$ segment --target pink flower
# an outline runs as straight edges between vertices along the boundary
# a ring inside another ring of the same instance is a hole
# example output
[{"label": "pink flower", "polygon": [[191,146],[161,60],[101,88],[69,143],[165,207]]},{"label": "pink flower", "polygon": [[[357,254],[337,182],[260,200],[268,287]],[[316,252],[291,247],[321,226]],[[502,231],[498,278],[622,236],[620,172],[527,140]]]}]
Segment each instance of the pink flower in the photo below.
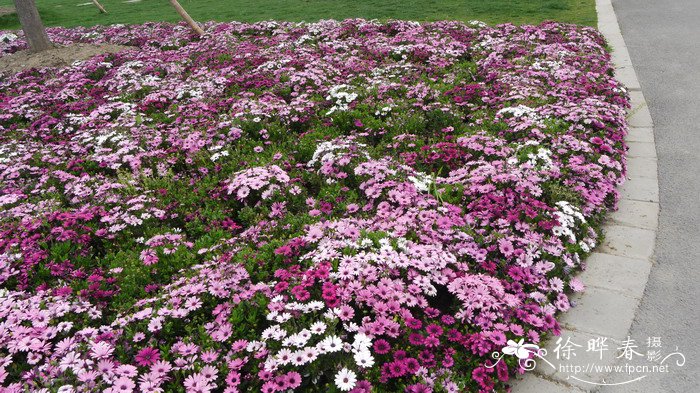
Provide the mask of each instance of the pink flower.
[{"label": "pink flower", "polygon": [[290,389],[295,389],[300,386],[302,381],[301,376],[299,373],[295,372],[290,372],[286,374],[287,386]]},{"label": "pink flower", "polygon": [[342,306],[337,314],[338,314],[338,318],[339,318],[344,321],[348,321],[348,320],[352,319],[355,314],[355,311],[349,306]]},{"label": "pink flower", "polygon": [[572,290],[576,292],[580,292],[584,290],[585,288],[584,284],[578,278],[574,277],[569,282],[569,286]]},{"label": "pink flower", "polygon": [[106,342],[98,342],[92,345],[91,352],[92,356],[97,359],[101,359],[110,357],[115,349],[111,345]]},{"label": "pink flower", "polygon": [[143,250],[140,255],[140,258],[144,264],[148,266],[151,265],[156,264],[159,260],[159,259],[156,254],[152,249],[146,249],[148,250]]},{"label": "pink flower", "polygon": [[132,393],[135,387],[135,383],[131,379],[127,377],[120,377],[115,380],[112,386],[113,392],[124,393]]},{"label": "pink flower", "polygon": [[185,378],[183,384],[187,392],[198,393],[207,393],[211,391],[213,387],[205,377],[198,373],[194,373]]}]

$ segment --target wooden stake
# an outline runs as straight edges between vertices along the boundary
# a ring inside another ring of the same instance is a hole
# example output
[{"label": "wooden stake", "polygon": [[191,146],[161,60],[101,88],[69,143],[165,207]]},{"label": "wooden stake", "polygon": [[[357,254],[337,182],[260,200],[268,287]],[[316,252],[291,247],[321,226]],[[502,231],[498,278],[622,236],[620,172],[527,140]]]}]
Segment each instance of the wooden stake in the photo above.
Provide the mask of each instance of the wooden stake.
[{"label": "wooden stake", "polygon": [[107,12],[104,7],[100,4],[98,0],[92,0],[93,4],[99,9],[100,13],[102,13],[106,14]]},{"label": "wooden stake", "polygon": [[170,0],[170,2],[185,22],[194,30],[196,34],[201,35],[205,34],[203,30],[189,15],[179,3],[177,0]]}]

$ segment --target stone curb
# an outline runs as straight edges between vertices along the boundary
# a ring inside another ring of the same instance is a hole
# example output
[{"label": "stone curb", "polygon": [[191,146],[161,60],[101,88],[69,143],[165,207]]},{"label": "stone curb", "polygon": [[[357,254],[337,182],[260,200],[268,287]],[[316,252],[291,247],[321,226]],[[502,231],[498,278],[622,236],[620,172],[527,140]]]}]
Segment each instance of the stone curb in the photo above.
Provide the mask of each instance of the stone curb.
[{"label": "stone curb", "polygon": [[[626,86],[631,96],[632,105],[628,117],[630,131],[626,138],[629,148],[627,159],[628,179],[619,190],[621,198],[618,211],[611,213],[608,221],[603,228],[605,239],[598,249],[586,260],[587,268],[580,277],[587,287],[586,291],[573,297],[573,307],[561,316],[562,339],[571,338],[573,342],[585,345],[589,338],[608,337],[611,348],[627,337],[645,288],[654,259],[659,209],[659,197],[656,147],[654,141],[653,122],[618,24],[611,0],[596,0],[598,27],[612,49],[612,59],[615,66],[616,78]],[[574,393],[591,392],[599,388],[606,376],[593,373],[584,373],[576,375],[587,382],[569,378],[570,373],[561,373],[540,362],[534,371],[516,379],[511,393]],[[584,365],[590,362],[603,366],[613,364],[615,359],[587,359],[588,353],[580,351],[575,363]],[[554,338],[544,346],[548,353],[552,354],[557,342]]]}]

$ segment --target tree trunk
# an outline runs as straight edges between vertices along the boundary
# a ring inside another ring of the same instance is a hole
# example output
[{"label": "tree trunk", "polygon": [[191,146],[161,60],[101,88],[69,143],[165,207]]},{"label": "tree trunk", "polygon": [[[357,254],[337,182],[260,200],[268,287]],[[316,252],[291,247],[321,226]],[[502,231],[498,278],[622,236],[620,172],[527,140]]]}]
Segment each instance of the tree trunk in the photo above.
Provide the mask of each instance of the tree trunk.
[{"label": "tree trunk", "polygon": [[26,39],[32,51],[37,52],[51,48],[52,46],[49,40],[35,4],[35,0],[14,0],[16,11],[22,27]]},{"label": "tree trunk", "polygon": [[104,13],[106,14],[107,12],[104,7],[100,4],[98,0],[92,0],[93,4],[99,9],[100,13]]},{"label": "tree trunk", "polygon": [[185,22],[194,30],[197,35],[203,35],[204,33],[203,29],[194,21],[179,3],[177,0],[170,0],[170,2]]}]

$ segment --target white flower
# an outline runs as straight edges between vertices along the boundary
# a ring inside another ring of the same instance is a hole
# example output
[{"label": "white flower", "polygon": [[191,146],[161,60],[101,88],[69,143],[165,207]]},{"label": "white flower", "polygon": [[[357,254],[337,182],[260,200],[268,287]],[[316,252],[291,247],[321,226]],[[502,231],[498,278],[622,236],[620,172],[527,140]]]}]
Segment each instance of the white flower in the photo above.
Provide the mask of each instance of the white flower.
[{"label": "white flower", "polygon": [[355,351],[361,351],[365,350],[371,346],[371,340],[368,336],[363,333],[359,333],[355,335],[354,340],[352,346]]},{"label": "white flower", "polygon": [[430,185],[433,183],[433,179],[428,175],[422,172],[415,172],[415,176],[408,176],[408,178],[419,191],[424,192],[428,191],[430,189]]},{"label": "white flower", "polygon": [[321,334],[325,331],[327,327],[325,323],[324,323],[320,321],[311,325],[310,330],[313,334]]},{"label": "white flower", "polygon": [[349,108],[349,104],[355,100],[358,96],[358,94],[353,92],[348,92],[352,89],[349,85],[341,84],[343,85],[338,85],[331,88],[328,95],[326,99],[330,101],[335,101],[335,105],[328,111],[326,115],[329,115],[337,111],[347,111]]},{"label": "white flower", "polygon": [[286,336],[286,332],[281,328],[280,329],[279,325],[275,325],[264,330],[261,336],[263,340],[273,339],[278,341],[282,339]]},{"label": "white flower", "polygon": [[290,363],[294,354],[288,349],[281,349],[277,354],[275,358],[276,358],[280,365],[286,365]]},{"label": "white flower", "polygon": [[373,244],[372,240],[367,238],[363,238],[360,243],[360,247],[363,248],[367,248],[372,246]]},{"label": "white flower", "polygon": [[[306,335],[298,334],[294,334],[289,336],[289,343],[299,348],[301,348],[305,346],[308,341],[310,337],[310,333],[309,332],[309,337],[304,336]],[[286,344],[287,340],[285,340]]]},{"label": "white flower", "polygon": [[298,334],[299,337],[305,341],[308,341],[311,337],[311,332],[307,329],[302,329]]},{"label": "white flower", "polygon": [[364,368],[368,368],[373,366],[374,364],[374,359],[370,352],[368,350],[364,350],[356,353],[355,352],[354,359],[357,365]]},{"label": "white flower", "polygon": [[333,321],[337,319],[337,317],[333,311],[334,310],[328,309],[330,310],[325,311],[323,315],[325,319],[330,320],[328,321]]},{"label": "white flower", "polygon": [[291,363],[295,366],[300,366],[306,363],[307,362],[307,358],[304,350],[301,350],[294,352],[291,358]]},{"label": "white flower", "polygon": [[272,372],[277,370],[279,365],[279,363],[276,359],[272,358],[267,358],[265,361],[263,366],[264,370]]},{"label": "white flower", "polygon": [[323,350],[328,353],[336,352],[342,349],[342,341],[339,337],[335,336],[329,336],[322,340],[321,342]]},{"label": "white flower", "polygon": [[[4,42],[8,43],[14,41],[18,39],[18,36],[14,34],[10,33],[2,33],[4,34],[0,34],[0,42]],[[70,388],[72,389],[72,385]]]},{"label": "white flower", "polygon": [[306,362],[312,362],[318,358],[319,353],[317,349],[313,348],[306,348],[302,350],[303,354],[306,359]]},{"label": "white flower", "polygon": [[585,218],[578,208],[577,208],[566,201],[561,201],[556,203],[558,210],[552,214],[556,217],[560,224],[560,226],[556,226],[551,230],[555,236],[567,236],[572,243],[576,242],[576,238],[572,228],[575,228],[575,224],[577,220],[585,224],[586,222]]},{"label": "white flower", "polygon": [[[361,148],[367,148],[366,144],[358,143],[336,139],[337,140],[322,142],[318,144],[312,158],[307,164],[307,166],[312,167],[318,163],[324,163],[336,160],[351,149],[354,145]],[[370,155],[362,149],[359,153],[363,155],[365,158],[369,159]]]},{"label": "white flower", "polygon": [[71,393],[75,391],[72,385],[62,385],[58,390],[59,393]]},{"label": "white flower", "polygon": [[322,309],[326,305],[321,301],[312,301],[306,304],[307,311],[318,311]]},{"label": "white flower", "polygon": [[284,312],[286,313],[279,314],[279,315],[275,317],[275,321],[278,323],[283,323],[287,321],[292,318],[292,315],[290,313]]},{"label": "white flower", "polygon": [[256,352],[260,350],[265,349],[266,345],[264,342],[258,341],[251,341],[247,344],[246,349],[246,351],[251,352]]},{"label": "white flower", "polygon": [[349,391],[354,388],[357,380],[355,373],[351,371],[346,368],[342,368],[336,375],[335,380],[335,384],[339,390],[344,391]]},{"label": "white flower", "polygon": [[535,109],[529,107],[524,105],[519,105],[515,107],[509,107],[503,108],[497,112],[497,115],[510,114],[517,118],[525,116],[530,117],[536,117],[537,115]]},{"label": "white flower", "polygon": [[583,241],[579,242],[579,245],[584,252],[590,252],[591,249],[588,244]]},{"label": "white flower", "polygon": [[224,156],[228,156],[229,154],[230,153],[226,150],[223,150],[223,151],[215,153],[210,157],[211,161],[215,162],[216,161],[221,157]]}]

